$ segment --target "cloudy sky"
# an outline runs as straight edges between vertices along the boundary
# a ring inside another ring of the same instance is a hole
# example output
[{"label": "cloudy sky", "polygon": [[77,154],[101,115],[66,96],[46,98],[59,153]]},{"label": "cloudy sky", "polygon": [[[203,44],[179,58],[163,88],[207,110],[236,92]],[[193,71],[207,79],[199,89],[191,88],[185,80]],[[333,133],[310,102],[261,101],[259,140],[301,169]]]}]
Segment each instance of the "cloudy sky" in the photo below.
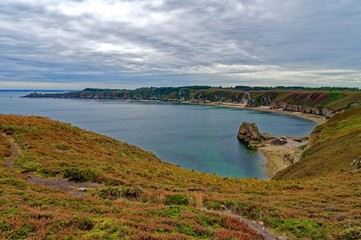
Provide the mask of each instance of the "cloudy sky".
[{"label": "cloudy sky", "polygon": [[256,85],[269,86],[284,85],[361,87],[361,2],[357,0],[195,0],[130,0],[0,0],[0,89],[80,89],[88,87],[132,88],[146,86],[210,85],[215,86]]}]

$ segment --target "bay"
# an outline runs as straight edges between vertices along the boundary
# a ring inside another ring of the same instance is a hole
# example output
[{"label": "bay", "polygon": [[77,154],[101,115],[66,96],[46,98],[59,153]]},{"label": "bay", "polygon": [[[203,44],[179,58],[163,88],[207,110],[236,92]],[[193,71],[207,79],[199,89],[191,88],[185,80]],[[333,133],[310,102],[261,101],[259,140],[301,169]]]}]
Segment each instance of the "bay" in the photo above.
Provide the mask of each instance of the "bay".
[{"label": "bay", "polygon": [[7,114],[35,115],[48,117],[52,119],[68,122],[79,127],[110,136],[122,141],[132,144],[154,153],[160,158],[165,161],[174,163],[186,168],[204,172],[213,173],[223,176],[242,177],[254,177],[263,179],[267,178],[265,168],[265,159],[259,151],[249,149],[237,140],[236,136],[240,123],[244,121],[257,123],[260,131],[283,136],[307,136],[317,124],[311,121],[292,116],[249,110],[212,106],[166,103],[143,102],[119,100],[50,99],[18,98],[28,93],[16,91],[0,91],[0,113]]}]

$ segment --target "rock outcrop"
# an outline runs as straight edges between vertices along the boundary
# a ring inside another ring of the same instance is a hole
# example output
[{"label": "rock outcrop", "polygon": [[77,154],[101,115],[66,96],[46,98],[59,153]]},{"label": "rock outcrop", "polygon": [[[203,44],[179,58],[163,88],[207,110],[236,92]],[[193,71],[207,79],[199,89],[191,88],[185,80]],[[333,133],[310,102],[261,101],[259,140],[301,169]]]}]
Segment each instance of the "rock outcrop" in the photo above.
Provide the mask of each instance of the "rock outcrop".
[{"label": "rock outcrop", "polygon": [[266,133],[260,133],[256,124],[254,123],[243,122],[240,127],[238,132],[237,137],[242,143],[246,144],[249,148],[256,149],[260,150],[267,159],[266,163],[267,169],[267,173],[270,177],[274,176],[277,172],[282,170],[294,163],[299,161],[302,153],[307,143],[307,138],[285,136],[285,137],[278,136],[274,136],[270,134]]},{"label": "rock outcrop", "polygon": [[271,140],[271,144],[276,145],[282,145],[287,144],[287,140],[285,138],[281,137],[282,138],[273,138],[275,139]]},{"label": "rock outcrop", "polygon": [[260,144],[262,140],[262,136],[259,131],[257,125],[254,123],[243,122],[240,127],[237,136],[237,138],[241,141],[247,144],[249,145],[247,146],[253,146],[257,144]]},{"label": "rock outcrop", "polygon": [[248,107],[256,107],[257,105],[254,99],[252,99],[250,93],[246,92],[247,93],[243,93],[241,101],[241,103],[245,104]]},{"label": "rock outcrop", "polygon": [[359,171],[361,168],[361,156],[358,157],[358,158],[352,161],[351,166],[351,171],[354,172]]},{"label": "rock outcrop", "polygon": [[331,110],[327,108],[317,108],[308,106],[300,105],[290,104],[283,102],[273,102],[270,104],[270,108],[273,109],[281,109],[285,111],[299,112],[304,113],[318,115],[325,116],[323,117],[329,118],[333,116],[334,114],[335,113]]},{"label": "rock outcrop", "polygon": [[244,93],[242,97],[241,102],[244,104],[249,104],[252,100],[250,94],[251,93]]},{"label": "rock outcrop", "polygon": [[260,100],[261,105],[265,106],[269,106],[272,102],[271,98],[268,96],[261,95]]},{"label": "rock outcrop", "polygon": [[287,144],[287,139],[282,137],[276,137],[266,133],[261,134],[258,129],[256,123],[253,123],[243,122],[240,127],[237,136],[238,139],[246,144],[250,147],[255,148],[262,144],[267,142],[273,145],[282,145]]}]

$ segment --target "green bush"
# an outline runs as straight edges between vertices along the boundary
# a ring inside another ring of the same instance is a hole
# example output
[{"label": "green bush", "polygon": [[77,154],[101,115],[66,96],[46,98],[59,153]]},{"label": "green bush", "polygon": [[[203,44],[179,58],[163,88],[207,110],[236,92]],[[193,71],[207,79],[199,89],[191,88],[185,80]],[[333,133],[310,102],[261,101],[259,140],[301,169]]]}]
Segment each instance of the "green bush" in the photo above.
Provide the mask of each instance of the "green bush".
[{"label": "green bush", "polygon": [[99,195],[101,198],[114,200],[115,199],[120,198],[122,194],[121,195],[121,191],[118,188],[114,187],[107,187],[109,188],[104,188],[99,191]]},{"label": "green bush", "polygon": [[292,233],[297,239],[302,238],[307,238],[320,240],[323,239],[327,239],[327,234],[325,229],[322,229],[322,224],[315,222],[302,219],[282,219],[275,217],[270,217],[265,219],[266,224],[279,231],[282,232],[288,231]]},{"label": "green bush", "polygon": [[70,227],[71,225],[76,227],[80,230],[86,231],[89,230],[93,229],[94,225],[92,221],[90,219],[84,218],[73,218],[69,223]]},{"label": "green bush", "polygon": [[209,201],[205,202],[205,207],[209,209],[218,210],[220,210],[221,209],[223,204],[221,202],[213,201]]},{"label": "green bush", "polygon": [[28,235],[33,233],[37,231],[36,227],[31,225],[27,223],[26,223],[21,226],[21,227],[14,231],[8,236],[10,240],[11,239],[24,239],[28,237]]},{"label": "green bush", "polygon": [[299,146],[298,145],[298,149],[302,150],[306,149],[307,145],[308,144],[304,144]]},{"label": "green bush", "polygon": [[174,195],[170,196],[167,196],[164,203],[167,205],[183,205],[187,206],[189,203],[189,201],[187,197],[183,195]]},{"label": "green bush", "polygon": [[361,227],[352,227],[347,229],[346,229],[340,233],[340,235],[338,237],[339,240],[357,240],[361,239]]},{"label": "green bush", "polygon": [[95,182],[97,178],[97,176],[95,172],[91,170],[80,170],[76,168],[66,168],[64,171],[64,175],[63,173],[64,178],[66,178],[71,181],[80,182],[88,181]]},{"label": "green bush", "polygon": [[282,188],[285,190],[301,190],[305,189],[301,186],[297,184],[289,184],[291,185],[287,185]]},{"label": "green bush", "polygon": [[11,135],[14,134],[15,131],[15,127],[10,125],[9,126],[5,126],[4,125],[3,130],[7,135]]},{"label": "green bush", "polygon": [[231,200],[229,200],[225,202],[225,207],[230,210],[234,213],[242,215],[246,215],[245,210],[247,207],[247,205],[243,203],[237,201]]},{"label": "green bush", "polygon": [[126,198],[132,200],[136,200],[140,198],[143,194],[143,191],[140,189],[132,187],[124,187],[120,189],[115,187],[107,187],[109,188],[104,188],[99,191],[99,196],[105,199],[108,199],[113,200],[121,197]]},{"label": "green bush", "polygon": [[132,187],[125,187],[121,189],[121,196],[128,199],[132,199],[134,200],[138,199],[143,195],[143,191],[140,189]]}]

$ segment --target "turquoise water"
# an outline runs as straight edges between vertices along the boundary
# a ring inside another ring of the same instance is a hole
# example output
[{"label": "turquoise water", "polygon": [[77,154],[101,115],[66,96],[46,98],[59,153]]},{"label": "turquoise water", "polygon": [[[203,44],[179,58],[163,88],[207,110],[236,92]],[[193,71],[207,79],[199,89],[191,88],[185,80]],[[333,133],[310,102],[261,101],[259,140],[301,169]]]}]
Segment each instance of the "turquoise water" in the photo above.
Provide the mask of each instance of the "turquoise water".
[{"label": "turquoise water", "polygon": [[211,173],[215,173],[222,176],[249,177],[266,178],[264,163],[264,158],[260,152],[246,148],[235,136],[242,121],[256,122],[262,132],[268,132],[275,135],[304,136],[310,133],[316,124],[311,121],[291,116],[247,110],[208,106],[167,103],[156,103],[134,102],[119,100],[90,100],[68,99],[38,99],[18,98],[26,92],[10,92],[2,91],[0,95],[0,113],[7,113],[44,116],[61,121],[68,122],[80,127],[113,137],[153,152],[163,160],[177,164],[185,168]]}]

